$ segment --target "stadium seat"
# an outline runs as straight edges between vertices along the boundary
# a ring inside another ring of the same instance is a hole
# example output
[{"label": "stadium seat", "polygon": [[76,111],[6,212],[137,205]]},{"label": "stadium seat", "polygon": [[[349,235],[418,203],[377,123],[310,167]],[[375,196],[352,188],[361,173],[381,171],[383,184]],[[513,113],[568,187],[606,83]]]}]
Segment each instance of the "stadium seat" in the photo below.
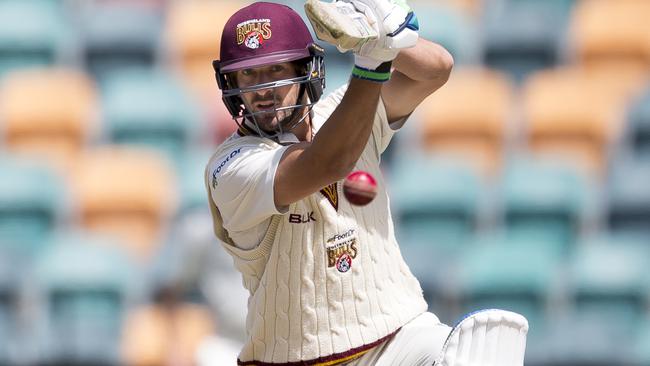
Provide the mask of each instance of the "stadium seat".
[{"label": "stadium seat", "polygon": [[54,239],[48,248],[39,257],[34,269],[35,289],[39,295],[42,319],[38,321],[37,338],[41,346],[43,360],[38,364],[85,365],[112,365],[119,364],[119,343],[123,320],[127,310],[131,307],[136,299],[135,294],[141,284],[138,273],[126,254],[111,239],[93,235],[87,232],[68,232]]},{"label": "stadium seat", "polygon": [[395,229],[401,252],[412,271],[420,281],[431,308],[441,315],[451,307],[444,303],[453,299],[448,291],[453,285],[449,275],[453,265],[452,261],[466,244],[477,228],[482,197],[482,184],[476,172],[465,161],[425,155],[411,154],[396,156],[388,179]]},{"label": "stadium seat", "polygon": [[67,168],[76,157],[85,147],[97,126],[95,122],[96,94],[94,83],[84,74],[74,70],[56,69],[42,69],[16,72],[6,77],[0,87],[0,118],[3,122],[4,143],[9,151],[28,155],[53,163],[62,168]]},{"label": "stadium seat", "polygon": [[627,141],[632,149],[634,154],[636,157],[645,161],[650,161],[650,86],[639,97],[632,102],[628,110],[627,117],[628,139]]},{"label": "stadium seat", "polygon": [[195,364],[196,354],[199,344],[214,332],[215,325],[209,310],[203,306],[189,303],[181,303],[170,306],[160,305],[145,305],[131,311],[127,319],[122,340],[122,350],[123,358],[128,366],[154,366],[172,363],[185,364]]},{"label": "stadium seat", "polygon": [[419,108],[422,121],[422,135],[425,150],[457,156],[473,163],[479,171],[486,175],[494,174],[500,166],[502,150],[513,103],[513,92],[511,83],[503,74],[487,69],[461,69],[454,70],[446,85],[424,101]]},{"label": "stadium seat", "polygon": [[499,234],[478,237],[470,244],[466,245],[456,264],[459,280],[459,295],[463,312],[486,308],[499,308],[519,312],[528,318],[532,331],[540,331],[544,328],[548,316],[547,311],[549,296],[554,288],[561,257],[550,246],[545,244],[543,239],[535,238],[527,238],[509,239]]},{"label": "stadium seat", "polygon": [[647,269],[650,264],[650,250],[646,242],[620,237],[610,237],[606,235],[580,242],[571,257],[568,269],[569,310],[567,320],[555,324],[560,324],[567,336],[564,340],[564,344],[555,346],[557,355],[562,358],[571,360],[571,365],[599,365],[628,364],[626,358],[631,357],[636,328],[645,317],[648,290],[650,283]]},{"label": "stadium seat", "polygon": [[646,161],[617,161],[612,165],[607,184],[608,213],[607,218],[610,231],[617,233],[635,235],[650,240],[650,184],[650,167]]},{"label": "stadium seat", "polygon": [[599,0],[597,1],[581,1],[576,7],[571,26],[571,37],[579,62],[587,66],[593,66],[606,63],[612,64],[620,68],[628,68],[641,69],[647,72],[650,68],[650,40],[648,29],[647,16],[650,12],[650,2],[641,0],[623,0],[609,1]]},{"label": "stadium seat", "polygon": [[530,73],[537,70],[554,67],[559,61],[562,42],[566,27],[568,17],[565,3],[559,0],[533,1],[498,0],[492,2],[485,8],[482,33],[484,35],[483,62],[487,66],[506,72],[516,80],[521,81]]},{"label": "stadium seat", "polygon": [[36,67],[50,66],[60,61],[68,47],[69,33],[61,10],[54,1],[0,0],[0,78],[12,70]]},{"label": "stadium seat", "polygon": [[551,245],[540,238],[533,237],[510,239],[500,234],[487,235],[483,234],[475,238],[471,243],[467,244],[452,265],[456,277],[459,312],[456,316],[480,309],[497,308],[514,311],[524,315],[529,323],[528,343],[525,365],[531,364],[546,352],[546,336],[552,317],[551,304],[553,304],[561,261],[561,258]]},{"label": "stadium seat", "polygon": [[64,215],[65,199],[67,195],[62,177],[55,173],[51,168],[44,164],[7,155],[0,158],[0,247],[11,251],[27,260],[34,257],[44,246],[44,242],[51,236]]},{"label": "stadium seat", "polygon": [[574,67],[564,67],[535,73],[525,81],[523,89],[523,118],[526,124],[527,140],[530,149],[536,154],[552,155],[565,161],[572,162],[589,173],[598,174],[604,171],[611,143],[621,134],[623,107],[644,83],[644,79],[633,70],[621,70],[601,68],[593,69],[585,69]]},{"label": "stadium seat", "polygon": [[200,93],[204,93],[206,85],[210,88],[214,88],[214,72],[211,67],[212,60],[219,58],[221,33],[226,22],[231,15],[242,6],[241,2],[229,0],[221,0],[217,1],[190,1],[174,2],[170,4],[165,29],[165,38],[167,48],[179,69],[191,87]]},{"label": "stadium seat", "polygon": [[117,236],[128,248],[129,253],[139,260],[146,262],[155,251],[165,231],[168,221],[174,213],[176,202],[176,177],[174,171],[162,155],[149,151],[108,145],[88,152],[79,158],[79,163],[75,170],[72,182],[81,226],[90,230]]},{"label": "stadium seat", "polygon": [[[626,366],[636,366],[647,365],[644,363],[638,364],[639,357],[633,353],[634,344],[629,341],[634,338],[634,334],[627,334],[616,329],[612,329],[602,324],[599,319],[587,320],[566,316],[560,316],[552,321],[544,339],[544,349],[535,353],[534,362],[530,365],[557,366],[609,366],[613,365]],[[537,345],[529,338],[527,344],[526,356],[528,361],[531,349],[536,349]],[[604,312],[603,317],[608,316]]]},{"label": "stadium seat", "polygon": [[[477,18],[484,6],[484,0],[413,0],[409,1],[409,5],[417,11],[421,5],[432,5],[444,7],[448,8],[452,8],[456,11],[462,12],[466,17]],[[418,17],[422,18],[419,14],[418,12]]]},{"label": "stadium seat", "polygon": [[650,264],[650,249],[643,241],[622,236],[618,237],[614,236],[610,237],[605,236],[579,243],[572,257],[570,268],[571,297],[576,315],[582,317],[589,317],[602,318],[606,311],[608,322],[617,322],[620,326],[633,329],[634,324],[640,320],[645,311],[646,296],[650,278],[647,273],[647,269]]},{"label": "stadium seat", "polygon": [[404,246],[429,246],[444,251],[455,251],[471,237],[477,225],[479,204],[481,197],[481,182],[477,174],[462,161],[432,157],[424,155],[420,156],[414,155],[396,160],[389,179],[392,202],[398,233],[398,237]]},{"label": "stadium seat", "polygon": [[647,346],[650,344],[650,319],[645,319],[641,325],[639,326],[639,330],[637,334],[636,340],[634,343],[634,354],[637,364],[645,366],[650,365],[650,347]]},{"label": "stadium seat", "polygon": [[18,323],[18,308],[20,292],[19,288],[20,284],[20,262],[17,258],[13,256],[13,252],[4,248],[0,248],[0,339],[3,339],[0,343],[0,365],[8,365],[16,363],[15,355],[20,333]]},{"label": "stadium seat", "polygon": [[205,169],[208,162],[212,155],[212,149],[193,149],[188,152],[183,160],[183,164],[179,173],[180,177],[181,201],[179,212],[180,215],[197,210],[206,210],[208,201],[204,179]]},{"label": "stadium seat", "polygon": [[156,65],[161,42],[160,35],[162,31],[162,19],[151,9],[134,2],[105,2],[100,4],[95,3],[91,6],[87,6],[81,15],[82,24],[80,29],[83,40],[83,58],[86,68],[95,76],[101,79],[111,72],[127,68],[150,69]]},{"label": "stadium seat", "polygon": [[182,164],[180,160],[187,150],[200,135],[197,109],[193,100],[183,84],[171,77],[160,72],[150,71],[127,71],[113,74],[105,79],[103,86],[102,103],[106,133],[110,143],[134,145],[155,149],[164,153],[173,163]]},{"label": "stadium seat", "polygon": [[421,1],[417,2],[408,2],[420,20],[420,29],[419,33],[421,37],[435,42],[443,46],[453,55],[456,66],[463,65],[476,64],[479,56],[479,51],[478,30],[470,15],[447,1],[429,2],[431,1]]},{"label": "stadium seat", "polygon": [[588,195],[588,188],[587,181],[573,168],[555,160],[531,159],[520,158],[512,161],[506,168],[500,188],[503,222],[505,231],[509,237],[520,238],[532,237],[544,239],[560,253],[566,254],[578,236],[580,229],[582,215]]}]

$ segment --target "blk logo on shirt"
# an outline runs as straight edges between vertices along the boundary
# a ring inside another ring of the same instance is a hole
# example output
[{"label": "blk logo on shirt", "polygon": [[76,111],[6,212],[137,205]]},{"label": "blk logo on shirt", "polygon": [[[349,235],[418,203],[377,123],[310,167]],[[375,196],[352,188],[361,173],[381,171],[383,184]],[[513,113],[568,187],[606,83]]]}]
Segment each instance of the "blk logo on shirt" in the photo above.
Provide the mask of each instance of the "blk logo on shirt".
[{"label": "blk logo on shirt", "polygon": [[289,217],[289,221],[290,223],[299,224],[313,222],[311,221],[315,222],[316,220],[314,217],[314,212],[310,212],[307,214],[290,214]]}]

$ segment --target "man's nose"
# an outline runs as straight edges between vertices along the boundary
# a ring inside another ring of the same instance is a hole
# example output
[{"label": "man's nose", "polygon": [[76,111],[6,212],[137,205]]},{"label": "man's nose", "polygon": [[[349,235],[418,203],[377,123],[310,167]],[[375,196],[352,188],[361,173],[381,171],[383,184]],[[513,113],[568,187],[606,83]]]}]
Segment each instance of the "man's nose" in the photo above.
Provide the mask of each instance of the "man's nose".
[{"label": "man's nose", "polygon": [[255,94],[261,99],[268,99],[272,97],[273,95],[273,90],[270,88],[266,89],[262,89],[255,91]]}]

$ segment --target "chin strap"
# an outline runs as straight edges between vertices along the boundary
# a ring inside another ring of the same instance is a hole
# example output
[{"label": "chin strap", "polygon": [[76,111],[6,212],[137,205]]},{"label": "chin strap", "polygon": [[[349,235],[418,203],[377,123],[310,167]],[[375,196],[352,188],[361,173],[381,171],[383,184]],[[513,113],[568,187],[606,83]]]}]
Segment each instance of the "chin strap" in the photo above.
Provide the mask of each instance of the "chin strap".
[{"label": "chin strap", "polygon": [[[255,135],[271,139],[283,145],[301,142],[299,140],[292,131],[309,116],[311,115],[311,111],[312,105],[304,105],[304,106],[294,108],[291,114],[285,119],[290,121],[297,117],[304,107],[308,111],[294,123],[285,130],[281,127],[282,123],[281,122],[279,130],[274,134],[267,133],[261,129],[255,121],[255,117],[248,118],[244,117],[241,123],[238,123],[240,127],[238,131],[239,136]],[[296,105],[300,105],[297,103],[305,97],[306,87],[303,83],[300,87],[299,94],[296,100]]]}]

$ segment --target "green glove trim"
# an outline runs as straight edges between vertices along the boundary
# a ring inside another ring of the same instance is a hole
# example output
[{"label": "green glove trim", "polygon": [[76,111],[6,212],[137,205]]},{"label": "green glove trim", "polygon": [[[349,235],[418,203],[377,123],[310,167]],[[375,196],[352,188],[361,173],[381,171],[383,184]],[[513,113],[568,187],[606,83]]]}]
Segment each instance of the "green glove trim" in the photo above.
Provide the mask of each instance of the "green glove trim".
[{"label": "green glove trim", "polygon": [[352,77],[382,83],[390,80],[391,72],[392,62],[388,61],[381,64],[377,69],[373,70],[366,69],[359,66],[355,65],[352,71]]}]

